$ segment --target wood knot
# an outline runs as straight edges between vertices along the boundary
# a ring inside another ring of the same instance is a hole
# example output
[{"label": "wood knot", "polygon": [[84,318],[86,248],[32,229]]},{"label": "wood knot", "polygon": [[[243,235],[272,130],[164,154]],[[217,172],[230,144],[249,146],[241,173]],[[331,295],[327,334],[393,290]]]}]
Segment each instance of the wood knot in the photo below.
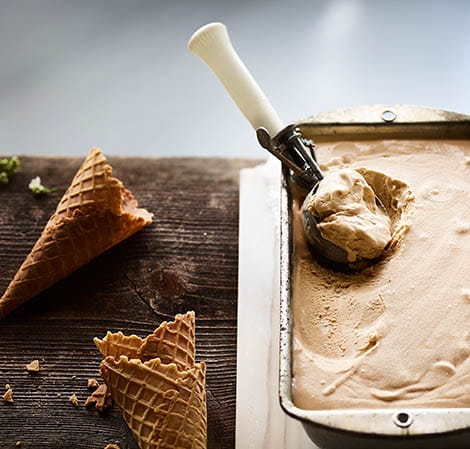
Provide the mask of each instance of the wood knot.
[{"label": "wood knot", "polygon": [[182,297],[187,291],[186,287],[185,282],[181,274],[167,269],[161,269],[156,270],[152,273],[151,278],[151,283],[153,288],[157,291],[159,296],[168,298],[172,299],[176,299]]}]

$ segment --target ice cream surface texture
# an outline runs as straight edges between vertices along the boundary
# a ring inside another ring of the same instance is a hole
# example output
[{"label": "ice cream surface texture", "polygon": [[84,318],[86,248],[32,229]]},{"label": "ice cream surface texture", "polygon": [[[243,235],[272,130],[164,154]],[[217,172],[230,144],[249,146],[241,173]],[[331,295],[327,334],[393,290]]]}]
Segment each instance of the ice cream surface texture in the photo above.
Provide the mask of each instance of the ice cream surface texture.
[{"label": "ice cream surface texture", "polygon": [[303,197],[294,200],[294,261],[292,291],[293,335],[293,400],[298,407],[306,409],[375,408],[392,407],[470,407],[470,271],[467,264],[470,251],[470,141],[393,140],[331,143],[318,144],[317,156],[327,177],[345,169],[350,173],[352,168],[359,172],[383,202],[390,220],[390,240],[379,262],[359,272],[337,271],[320,263],[312,254],[304,237],[299,210]]},{"label": "ice cream surface texture", "polygon": [[316,191],[303,206],[317,219],[319,230],[323,238],[333,243],[346,251],[348,262],[354,262],[359,259],[374,259],[380,256],[391,239],[391,221],[388,215],[376,202],[375,193],[361,174],[353,169],[347,168],[333,171],[320,182]]}]

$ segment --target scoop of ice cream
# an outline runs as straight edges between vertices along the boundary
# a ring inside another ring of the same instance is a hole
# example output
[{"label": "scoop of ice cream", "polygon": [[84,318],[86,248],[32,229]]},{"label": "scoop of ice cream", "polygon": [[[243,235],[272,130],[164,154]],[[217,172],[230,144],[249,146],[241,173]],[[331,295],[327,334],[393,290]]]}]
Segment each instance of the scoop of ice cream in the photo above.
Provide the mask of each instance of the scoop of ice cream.
[{"label": "scoop of ice cream", "polygon": [[354,262],[360,259],[373,259],[379,257],[392,238],[391,223],[390,218],[384,210],[376,204],[375,193],[360,173],[353,169],[340,169],[327,174],[324,179],[320,182],[316,194],[311,196],[310,202],[306,206],[318,222],[318,228],[323,238],[346,250],[348,261]]}]

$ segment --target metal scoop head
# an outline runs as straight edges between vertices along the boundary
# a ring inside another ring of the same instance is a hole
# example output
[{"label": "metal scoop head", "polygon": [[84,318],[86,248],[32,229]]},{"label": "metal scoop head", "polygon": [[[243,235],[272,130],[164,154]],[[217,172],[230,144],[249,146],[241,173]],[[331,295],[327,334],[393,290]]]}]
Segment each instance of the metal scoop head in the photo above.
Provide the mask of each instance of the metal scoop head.
[{"label": "metal scoop head", "polygon": [[333,262],[343,264],[347,264],[348,260],[346,251],[323,237],[318,227],[318,223],[315,217],[306,206],[311,202],[312,196],[316,193],[319,184],[324,177],[317,162],[313,142],[303,138],[299,130],[294,125],[290,125],[285,128],[272,139],[264,128],[257,128],[257,135],[259,143],[291,170],[297,186],[308,193],[304,201],[301,211],[303,229],[307,240],[314,250],[323,257]]}]

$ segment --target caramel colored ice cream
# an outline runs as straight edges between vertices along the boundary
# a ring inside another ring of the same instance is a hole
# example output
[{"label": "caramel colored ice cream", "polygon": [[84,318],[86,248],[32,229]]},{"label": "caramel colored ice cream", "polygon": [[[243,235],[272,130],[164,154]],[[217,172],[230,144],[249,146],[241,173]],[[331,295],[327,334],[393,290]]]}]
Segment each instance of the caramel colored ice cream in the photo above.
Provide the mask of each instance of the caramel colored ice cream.
[{"label": "caramel colored ice cream", "polygon": [[470,407],[470,271],[468,262],[470,255],[470,142],[466,141],[369,141],[318,144],[318,155],[322,168],[329,177],[344,169],[356,169],[381,199],[390,220],[390,240],[378,262],[359,272],[336,271],[323,265],[314,258],[304,238],[299,211],[303,198],[297,198],[294,207],[294,267],[292,293],[293,321],[293,400],[299,408],[309,409],[371,408],[394,407]]},{"label": "caramel colored ice cream", "polygon": [[317,190],[304,201],[303,208],[315,217],[322,237],[346,251],[348,262],[354,262],[361,259],[374,259],[380,256],[391,239],[391,220],[387,213],[377,205],[375,193],[362,174],[354,169],[346,168],[332,171],[319,184]]}]

